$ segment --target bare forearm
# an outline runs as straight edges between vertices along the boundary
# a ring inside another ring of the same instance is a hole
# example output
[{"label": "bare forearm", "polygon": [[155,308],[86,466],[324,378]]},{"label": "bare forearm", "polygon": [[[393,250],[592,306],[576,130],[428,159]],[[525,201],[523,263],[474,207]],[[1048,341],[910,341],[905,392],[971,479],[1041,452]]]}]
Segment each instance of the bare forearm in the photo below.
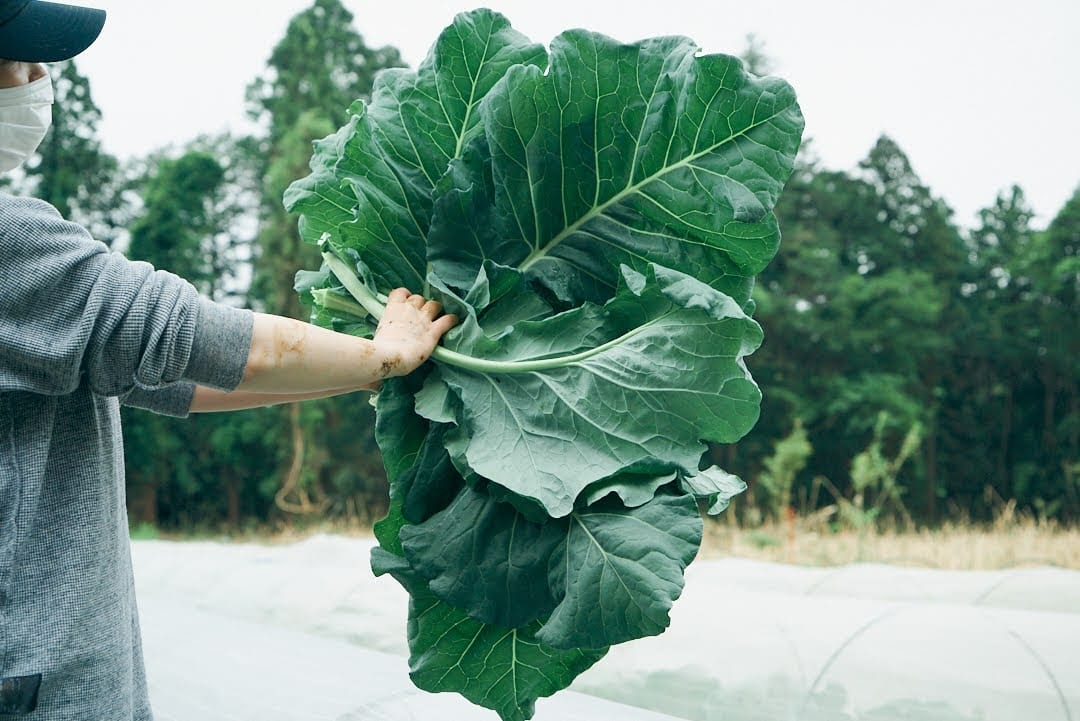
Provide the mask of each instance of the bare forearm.
[{"label": "bare forearm", "polygon": [[196,387],[190,410],[191,413],[206,413],[245,410],[331,397],[354,391],[367,390],[375,390],[377,385],[356,388],[297,394],[261,393],[238,391],[229,393],[199,386]]},{"label": "bare forearm", "polygon": [[243,380],[237,388],[238,392],[289,396],[314,394],[331,395],[367,386],[395,374],[401,362],[400,354],[389,351],[376,342],[330,331],[304,322],[265,314],[256,314],[251,349]]},{"label": "bare forearm", "polygon": [[440,304],[398,287],[390,293],[373,340],[357,338],[284,317],[256,313],[249,356],[243,379],[235,390],[245,393],[316,397],[346,392],[378,383],[387,378],[407,375],[428,359],[441,338],[458,320],[454,315],[443,315]]}]

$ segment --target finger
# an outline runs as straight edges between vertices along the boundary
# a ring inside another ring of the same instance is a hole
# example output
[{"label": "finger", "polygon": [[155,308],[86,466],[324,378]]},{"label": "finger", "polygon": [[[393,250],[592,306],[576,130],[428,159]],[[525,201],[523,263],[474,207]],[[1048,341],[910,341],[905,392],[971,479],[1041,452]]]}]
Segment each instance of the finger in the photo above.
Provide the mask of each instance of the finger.
[{"label": "finger", "polygon": [[440,336],[445,333],[458,324],[459,320],[457,316],[453,314],[449,314],[440,317],[432,323],[432,330],[439,334]]},{"label": "finger", "polygon": [[409,296],[406,302],[410,305],[418,309],[422,308],[426,301],[421,295],[413,295]]},{"label": "finger", "polygon": [[404,302],[409,298],[411,294],[409,290],[405,288],[396,288],[388,295],[388,301],[395,302]]},{"label": "finger", "polygon": [[427,301],[420,310],[433,319],[438,317],[442,311],[442,305],[436,301]]}]

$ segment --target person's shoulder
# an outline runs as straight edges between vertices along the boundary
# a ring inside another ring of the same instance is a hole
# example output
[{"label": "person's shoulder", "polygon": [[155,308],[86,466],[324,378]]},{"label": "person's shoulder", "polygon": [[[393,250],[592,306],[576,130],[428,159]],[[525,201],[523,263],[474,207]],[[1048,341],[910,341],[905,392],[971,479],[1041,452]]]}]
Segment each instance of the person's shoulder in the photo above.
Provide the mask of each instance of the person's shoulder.
[{"label": "person's shoulder", "polygon": [[34,244],[41,243],[58,243],[79,245],[89,243],[98,244],[86,229],[75,223],[67,221],[53,205],[40,199],[18,196],[0,192],[0,236],[8,245],[24,243]]},{"label": "person's shoulder", "polygon": [[9,213],[7,212],[41,214],[55,218],[61,218],[59,211],[51,204],[43,200],[28,196],[14,195],[4,191],[0,191],[0,212]]},{"label": "person's shoulder", "polygon": [[17,267],[28,268],[33,267],[42,273],[47,268],[76,265],[93,256],[106,255],[110,252],[106,245],[94,239],[90,233],[80,225],[64,220],[58,210],[49,203],[37,199],[14,196],[0,192],[0,264],[8,267],[0,269],[0,275],[10,274]]},{"label": "person's shoulder", "polygon": [[45,201],[30,197],[15,196],[4,192],[0,192],[0,228],[7,228],[33,226],[39,223],[54,223],[62,220],[60,213],[55,207]]}]

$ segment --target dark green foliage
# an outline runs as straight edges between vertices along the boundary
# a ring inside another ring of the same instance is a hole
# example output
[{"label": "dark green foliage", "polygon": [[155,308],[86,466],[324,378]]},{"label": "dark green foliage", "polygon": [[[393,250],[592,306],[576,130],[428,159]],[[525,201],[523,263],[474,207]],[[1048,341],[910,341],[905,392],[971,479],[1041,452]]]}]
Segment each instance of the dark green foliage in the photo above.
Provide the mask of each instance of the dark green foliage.
[{"label": "dark green foliage", "polygon": [[[272,410],[230,415],[211,415],[181,420],[125,409],[125,448],[133,516],[138,521],[158,523],[166,527],[190,527],[225,522],[236,528],[243,518],[266,520],[275,489],[267,483],[281,459],[281,451],[266,442],[273,425]],[[220,149],[234,147],[225,140],[202,143],[217,150],[192,149],[176,158],[159,157],[147,176],[134,184],[141,192],[145,208],[131,225],[128,256],[187,278],[204,296],[228,299],[230,277],[236,269],[237,245],[232,227],[240,212],[230,174],[217,158],[229,156]]]},{"label": "dark green foliage", "polygon": [[776,261],[765,270],[755,295],[766,341],[753,360],[755,375],[766,390],[761,422],[736,449],[717,450],[741,460],[728,466],[750,480],[757,476],[771,441],[786,436],[793,415],[803,420],[814,450],[793,491],[806,511],[818,478],[828,479],[844,495],[850,495],[850,461],[871,443],[879,413],[887,413],[883,437],[889,456],[895,455],[910,428],[922,426],[920,450],[898,475],[905,502],[919,522],[932,522],[946,515],[987,520],[1004,499],[1014,499],[1035,514],[1053,510],[1060,519],[1080,517],[1080,494],[1069,474],[1080,452],[1076,428],[1080,420],[1076,259],[1080,202],[1075,195],[1044,232],[1032,226],[1032,213],[1018,187],[1003,193],[981,213],[980,225],[964,234],[951,223],[949,210],[923,186],[895,142],[883,137],[855,175],[820,169],[808,162],[798,169],[776,209],[785,237]]},{"label": "dark green foliage", "polygon": [[217,205],[224,188],[225,170],[212,154],[193,150],[176,159],[162,158],[142,189],[144,212],[132,223],[128,255],[132,258],[149,262],[159,269],[168,270],[185,278],[211,297],[220,282],[220,273],[227,265],[218,256],[231,219],[218,213]]},{"label": "dark green foliage", "polygon": [[[424,690],[454,690],[510,719],[529,718],[536,697],[556,692],[612,645],[663,632],[703,535],[698,497],[718,512],[744,485],[719,469],[700,470],[706,441],[735,441],[756,422],[760,395],[743,362],[761,343],[760,329],[747,314],[753,278],[774,255],[779,237],[772,208],[792,166],[803,124],[793,91],[782,80],[749,77],[733,56],[701,56],[685,37],[654,38],[628,46],[587,31],[567,31],[552,42],[550,55],[515,31],[501,15],[483,10],[458,15],[416,73],[390,71],[378,76],[370,103],[354,103],[350,123],[315,147],[311,174],[286,192],[286,206],[301,214],[301,235],[324,251],[324,272],[299,275],[300,294],[315,304],[315,321],[334,327],[383,310],[379,296],[402,284],[425,291],[461,316],[422,381],[392,382],[376,428],[392,479],[390,515],[377,527],[376,573],[392,573],[410,592],[411,677]],[[343,304],[339,285],[355,300]]]},{"label": "dark green foliage", "polygon": [[253,81],[247,89],[249,111],[253,118],[269,125],[269,146],[276,149],[286,133],[293,129],[304,114],[314,112],[338,126],[346,117],[344,113],[353,100],[370,92],[375,75],[382,69],[405,65],[395,47],[370,48],[355,29],[354,16],[339,0],[315,0],[310,7],[292,18],[284,36],[271,53],[265,75]]}]

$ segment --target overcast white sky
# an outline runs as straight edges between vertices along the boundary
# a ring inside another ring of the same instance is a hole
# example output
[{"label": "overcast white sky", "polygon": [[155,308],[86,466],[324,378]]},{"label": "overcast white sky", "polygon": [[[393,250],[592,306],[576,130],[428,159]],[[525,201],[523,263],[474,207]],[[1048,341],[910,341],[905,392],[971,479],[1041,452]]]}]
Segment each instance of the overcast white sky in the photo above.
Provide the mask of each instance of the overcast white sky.
[{"label": "overcast white sky", "polygon": [[[956,210],[959,223],[972,226],[977,211],[1014,182],[1024,189],[1041,225],[1047,223],[1080,184],[1080,6],[1076,0],[1031,0],[1003,3],[980,0],[894,1],[864,0],[749,0],[727,3],[716,0],[493,0],[475,5],[418,0],[342,0],[356,16],[356,27],[370,46],[395,45],[414,68],[455,13],[482,5],[503,12],[520,31],[544,44],[563,30],[581,26],[627,41],[663,34],[688,35],[707,52],[741,53],[749,33],[758,35],[778,74],[794,85],[807,120],[806,135],[825,167],[850,171],[883,132],[891,135],[906,152],[923,181]],[[187,141],[202,132],[247,128],[242,104],[245,86],[265,68],[266,60],[293,15],[309,6],[312,0],[85,0],[85,4],[106,8],[110,15],[100,40],[78,60],[104,116],[100,130],[106,150],[124,157]]]}]

